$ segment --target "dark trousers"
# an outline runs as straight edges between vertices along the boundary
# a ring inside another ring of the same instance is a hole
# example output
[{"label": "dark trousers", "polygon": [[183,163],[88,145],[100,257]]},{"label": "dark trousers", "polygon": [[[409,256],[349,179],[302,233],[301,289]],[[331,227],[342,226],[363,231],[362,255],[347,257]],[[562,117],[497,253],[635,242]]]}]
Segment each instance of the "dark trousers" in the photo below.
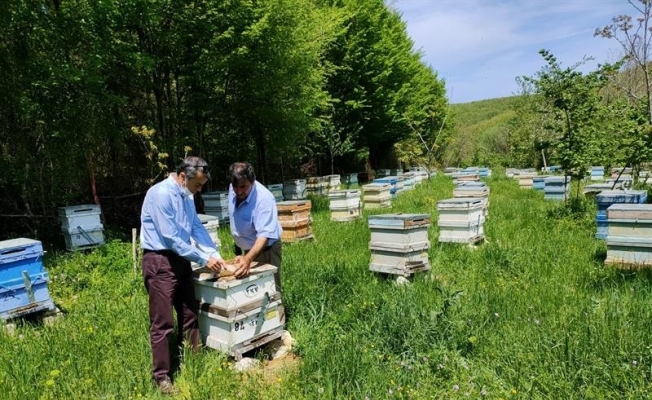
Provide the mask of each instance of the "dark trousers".
[{"label": "dark trousers", "polygon": [[142,266],[144,283],[149,295],[150,339],[153,358],[153,379],[158,382],[170,376],[171,362],[168,339],[174,328],[172,308],[176,310],[178,327],[181,332],[177,337],[177,344],[181,345],[184,339],[189,340],[193,350],[199,349],[200,342],[198,318],[199,304],[195,298],[194,287],[190,262],[170,251],[153,252],[145,250],[143,257]]},{"label": "dark trousers", "polygon": [[[253,261],[263,264],[269,264],[277,267],[277,271],[274,277],[277,290],[282,293],[281,286],[281,272],[282,250],[282,244],[280,240],[278,240],[272,245],[266,247]],[[246,252],[236,245],[234,245],[235,256],[241,255]]]}]

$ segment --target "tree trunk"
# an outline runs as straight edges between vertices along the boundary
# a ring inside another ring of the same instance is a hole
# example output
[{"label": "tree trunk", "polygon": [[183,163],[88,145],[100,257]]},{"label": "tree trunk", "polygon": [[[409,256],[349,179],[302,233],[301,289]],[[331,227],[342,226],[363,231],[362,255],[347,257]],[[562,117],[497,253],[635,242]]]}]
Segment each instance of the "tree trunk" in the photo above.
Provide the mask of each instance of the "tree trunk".
[{"label": "tree trunk", "polygon": [[266,178],[267,162],[265,142],[264,134],[261,128],[257,127],[255,130],[255,138],[257,153],[258,162],[259,168],[258,166],[257,180],[264,184],[266,183]]}]

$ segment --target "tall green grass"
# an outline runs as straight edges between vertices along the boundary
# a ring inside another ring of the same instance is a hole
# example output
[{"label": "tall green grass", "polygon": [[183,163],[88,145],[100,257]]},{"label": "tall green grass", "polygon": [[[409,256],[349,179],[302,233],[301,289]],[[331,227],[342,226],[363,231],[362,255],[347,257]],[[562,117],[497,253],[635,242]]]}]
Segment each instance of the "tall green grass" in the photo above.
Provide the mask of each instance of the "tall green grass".
[{"label": "tall green grass", "polygon": [[[605,244],[595,239],[594,208],[585,205],[570,213],[559,202],[544,202],[542,193],[519,189],[515,181],[499,177],[490,179],[490,213],[485,225],[487,242],[476,248],[455,244],[438,244],[436,202],[452,195],[453,185],[449,178],[438,177],[396,198],[392,208],[372,213],[400,212],[432,214],[430,272],[417,274],[408,286],[396,286],[394,279],[368,271],[370,235],[365,218],[347,223],[330,222],[327,199],[313,198],[314,241],[283,246],[284,301],[289,313],[288,328],[297,340],[298,366],[269,376],[256,372],[242,375],[233,371],[233,362],[209,348],[197,354],[185,352],[175,379],[185,399],[420,398],[560,399],[583,398],[649,398],[652,361],[650,273],[628,272],[604,266]],[[51,326],[26,323],[18,327],[14,335],[0,334],[0,398],[19,399],[100,398],[104,399],[159,398],[150,380],[147,299],[141,276],[132,271],[129,243],[112,242],[88,254],[50,254],[46,260],[52,297],[66,313]],[[227,227],[220,230],[225,258],[233,255]]]}]

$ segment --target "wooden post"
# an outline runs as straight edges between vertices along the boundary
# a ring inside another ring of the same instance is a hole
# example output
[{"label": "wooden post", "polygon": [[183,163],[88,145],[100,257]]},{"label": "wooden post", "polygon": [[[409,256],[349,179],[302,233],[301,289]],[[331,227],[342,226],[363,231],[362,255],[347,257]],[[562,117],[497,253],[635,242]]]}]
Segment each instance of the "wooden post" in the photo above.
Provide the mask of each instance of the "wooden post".
[{"label": "wooden post", "polygon": [[132,256],[134,273],[138,272],[137,271],[137,248],[136,246],[137,230],[136,228],[132,228]]}]

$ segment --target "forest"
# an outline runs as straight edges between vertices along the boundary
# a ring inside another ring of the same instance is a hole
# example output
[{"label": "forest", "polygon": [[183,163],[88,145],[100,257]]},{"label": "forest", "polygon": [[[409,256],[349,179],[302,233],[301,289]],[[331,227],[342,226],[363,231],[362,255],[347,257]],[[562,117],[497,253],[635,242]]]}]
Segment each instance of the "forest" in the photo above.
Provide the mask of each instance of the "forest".
[{"label": "forest", "polygon": [[186,154],[204,156],[214,172],[210,190],[225,189],[225,173],[231,162],[246,160],[255,163],[258,179],[267,184],[301,176],[362,170],[388,164],[393,144],[414,134],[411,126],[428,133],[443,120],[447,107],[443,80],[423,62],[408,35],[400,15],[381,0],[305,0],[161,1],[139,0],[99,1],[74,0],[37,2],[11,0],[0,17],[0,159],[3,166],[0,176],[3,235],[10,230],[31,231],[56,224],[56,207],[90,202],[102,204],[107,224],[134,225],[133,216],[147,188],[173,168]]}]

